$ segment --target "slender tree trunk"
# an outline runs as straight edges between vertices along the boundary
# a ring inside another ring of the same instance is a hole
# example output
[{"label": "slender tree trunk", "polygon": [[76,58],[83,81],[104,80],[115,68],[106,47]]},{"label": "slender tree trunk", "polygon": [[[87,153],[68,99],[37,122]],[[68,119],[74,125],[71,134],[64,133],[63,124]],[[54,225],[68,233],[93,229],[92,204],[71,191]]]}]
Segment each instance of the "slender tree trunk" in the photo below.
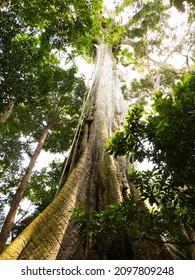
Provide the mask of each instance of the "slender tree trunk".
[{"label": "slender tree trunk", "polygon": [[12,203],[1,230],[0,235],[0,252],[2,252],[5,244],[14,225],[14,222],[17,211],[27,185],[31,174],[37,159],[41,151],[44,144],[50,128],[51,124],[49,123],[44,129],[41,136],[38,144],[34,153],[31,158],[28,166],[20,184],[16,191],[15,195],[14,195]]},{"label": "slender tree trunk", "polygon": [[0,8],[2,8],[8,5],[10,1],[11,0],[4,0],[4,2],[3,0],[1,4],[0,2]]},{"label": "slender tree trunk", "polygon": [[14,102],[13,101],[9,101],[5,107],[4,107],[1,115],[0,120],[1,123],[5,123],[7,120],[9,118],[14,106]]},{"label": "slender tree trunk", "polygon": [[62,188],[54,200],[13,242],[0,257],[0,259],[113,259],[170,259],[171,257],[163,244],[154,243],[147,241],[137,244],[130,243],[125,233],[118,233],[106,239],[91,240],[89,232],[87,241],[82,240],[80,230],[76,223],[71,219],[72,212],[82,203],[83,207],[89,216],[91,207],[97,211],[104,209],[106,205],[118,203],[122,202],[124,189],[128,188],[130,193],[133,195],[135,191],[128,183],[127,176],[127,172],[129,168],[128,160],[124,157],[117,157],[117,159],[109,155],[104,151],[109,138],[114,134],[115,130],[120,128],[124,120],[127,109],[123,99],[117,74],[116,64],[112,54],[112,48],[104,44],[100,44],[98,50],[96,66],[97,68],[91,94],[88,100],[90,110],[86,110],[86,117],[76,138],[74,148],[71,153],[71,157],[66,166],[66,172],[67,178]]}]

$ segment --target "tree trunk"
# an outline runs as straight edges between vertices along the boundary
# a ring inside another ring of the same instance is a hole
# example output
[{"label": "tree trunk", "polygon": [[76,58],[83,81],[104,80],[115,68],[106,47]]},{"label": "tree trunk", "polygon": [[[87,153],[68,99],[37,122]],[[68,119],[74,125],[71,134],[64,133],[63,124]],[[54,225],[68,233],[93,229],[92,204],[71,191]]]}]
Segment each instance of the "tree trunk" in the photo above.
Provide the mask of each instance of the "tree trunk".
[{"label": "tree trunk", "polygon": [[4,8],[5,7],[9,4],[10,0],[4,0],[4,2],[3,0],[1,4],[0,2],[0,8]]},{"label": "tree trunk", "polygon": [[47,136],[50,128],[52,124],[48,124],[44,129],[40,138],[39,142],[35,151],[31,158],[28,166],[20,184],[16,191],[15,195],[14,195],[12,203],[1,230],[0,235],[0,252],[2,252],[5,244],[14,225],[14,222],[17,211],[27,185],[31,174],[37,159],[45,142]]},{"label": "tree trunk", "polygon": [[67,168],[65,174],[68,174],[66,181],[58,194],[54,200],[13,242],[5,251],[1,256],[0,259],[92,259],[170,259],[171,257],[163,244],[154,243],[147,241],[137,244],[131,244],[125,233],[119,233],[114,235],[106,240],[82,240],[80,230],[75,222],[71,218],[72,212],[81,202],[89,215],[91,207],[97,211],[104,209],[105,205],[120,203],[123,198],[122,194],[124,189],[128,188],[133,195],[134,190],[129,186],[127,178],[128,161],[125,157],[115,158],[109,155],[105,151],[105,146],[115,130],[120,128],[124,120],[127,108],[122,97],[115,61],[112,55],[112,48],[106,45],[100,44],[98,49],[96,65],[97,69],[90,96],[88,100],[89,104],[85,119],[79,132],[72,152],[70,161],[66,166]]},{"label": "tree trunk", "polygon": [[0,118],[0,122],[3,123],[5,123],[7,120],[9,118],[14,106],[14,102],[13,101],[9,101],[3,109],[2,114]]},{"label": "tree trunk", "polygon": [[186,230],[189,240],[189,242],[194,242],[194,244],[191,244],[190,247],[192,258],[193,259],[195,260],[195,230],[189,226],[186,225]]}]

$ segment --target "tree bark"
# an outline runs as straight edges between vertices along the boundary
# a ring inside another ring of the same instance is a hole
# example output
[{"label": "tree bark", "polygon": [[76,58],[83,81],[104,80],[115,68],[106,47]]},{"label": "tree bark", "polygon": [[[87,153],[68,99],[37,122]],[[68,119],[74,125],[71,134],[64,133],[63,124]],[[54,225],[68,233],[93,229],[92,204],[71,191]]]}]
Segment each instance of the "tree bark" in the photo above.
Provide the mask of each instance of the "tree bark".
[{"label": "tree bark", "polygon": [[0,257],[2,259],[69,259],[170,259],[171,256],[163,244],[155,244],[149,241],[145,241],[139,244],[134,244],[130,242],[125,233],[118,233],[106,239],[90,240],[90,233],[87,241],[82,240],[80,230],[76,223],[71,218],[72,213],[81,203],[89,216],[92,206],[95,211],[100,211],[107,205],[120,203],[123,198],[123,190],[127,188],[132,195],[136,191],[128,184],[127,173],[129,166],[128,160],[124,157],[117,157],[117,159],[109,155],[104,151],[109,138],[114,134],[115,130],[120,128],[123,122],[127,109],[123,99],[117,74],[116,63],[112,54],[112,48],[104,44],[100,44],[97,50],[97,60],[96,64],[97,70],[91,92],[88,101],[90,109],[86,110],[86,115],[81,128],[76,138],[75,144],[71,154],[70,161],[67,162],[65,174],[67,178],[62,188],[54,200],[13,242]]},{"label": "tree bark", "polygon": [[3,0],[1,4],[0,2],[0,8],[4,8],[5,7],[9,4],[10,0],[4,0],[4,2]]},{"label": "tree bark", "polygon": [[[190,242],[194,242],[195,243],[195,230],[189,226],[186,225],[186,231],[188,235],[189,240]],[[191,243],[190,247],[192,258],[193,259],[195,260],[195,244],[192,244]]]},{"label": "tree bark", "polygon": [[14,102],[13,101],[9,101],[5,107],[3,109],[2,114],[0,118],[0,122],[3,123],[5,123],[7,120],[9,118],[14,106]]},{"label": "tree bark", "polygon": [[45,127],[40,138],[39,143],[38,143],[35,151],[31,158],[28,166],[20,184],[17,189],[15,194],[13,198],[13,200],[8,213],[5,220],[0,233],[0,253],[2,252],[5,244],[14,225],[14,222],[17,211],[27,185],[31,174],[37,159],[41,151],[44,144],[50,128],[52,124],[48,123]]}]

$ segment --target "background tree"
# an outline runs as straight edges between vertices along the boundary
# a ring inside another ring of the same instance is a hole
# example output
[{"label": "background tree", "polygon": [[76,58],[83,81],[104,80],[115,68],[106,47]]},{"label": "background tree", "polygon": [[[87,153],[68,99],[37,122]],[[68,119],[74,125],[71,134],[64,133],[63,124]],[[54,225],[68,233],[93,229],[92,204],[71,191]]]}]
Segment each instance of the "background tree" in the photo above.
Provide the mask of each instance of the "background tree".
[{"label": "background tree", "polygon": [[[64,139],[67,143],[61,147],[60,147],[60,143],[56,138],[55,146],[58,142],[58,152],[61,152],[60,148],[64,150],[65,151],[69,147],[68,142],[71,138],[71,132],[74,128],[74,125],[68,127],[72,121],[76,123],[79,116],[78,112],[85,90],[84,80],[75,77],[76,70],[74,67],[66,71],[58,68],[47,69],[46,73],[48,81],[44,85],[44,90],[49,92],[45,95],[40,91],[40,97],[36,107],[34,107],[36,103],[26,105],[22,104],[17,108],[15,114],[18,110],[19,115],[13,114],[13,122],[22,123],[23,127],[20,129],[20,133],[27,134],[36,139],[37,135],[40,135],[37,146],[31,156],[29,163],[13,198],[12,203],[1,230],[0,237],[0,250],[2,251],[6,241],[14,224],[16,213],[33,169],[48,136],[50,133],[49,140],[51,144],[47,143],[47,148],[52,147],[52,138],[55,138],[59,133],[64,134]],[[19,122],[21,117],[23,120],[25,116],[26,128],[24,121]],[[32,112],[30,116],[28,112]]]},{"label": "background tree", "polygon": [[[130,102],[139,102],[139,99],[146,102],[152,91],[162,90],[166,92],[171,92],[174,83],[185,73],[190,70],[189,60],[192,65],[191,55],[192,56],[194,40],[193,8],[192,11],[192,19],[186,12],[185,16],[178,12],[172,8],[169,10],[162,5],[161,0],[157,3],[149,0],[137,13],[136,12],[124,26],[129,30],[124,33],[121,41],[123,45],[118,51],[119,58],[124,66],[132,70],[139,69],[139,77],[131,81],[130,87],[127,87],[127,83],[125,83],[123,88],[126,98],[130,97]],[[181,64],[178,69],[174,62],[180,60]],[[177,20],[171,16],[173,12],[178,19]],[[179,22],[183,22],[182,29],[179,25]],[[129,82],[127,78],[125,79]]]},{"label": "background tree", "polygon": [[[58,64],[56,56],[51,53],[51,49],[50,40],[44,40],[41,36],[40,26],[36,25],[30,29],[25,19],[26,15],[24,11],[23,17],[17,11],[16,3],[12,3],[9,7],[1,11],[2,20],[1,31],[1,78],[0,84],[1,88],[1,104],[2,112],[1,121],[5,123],[10,115],[10,110],[6,110],[8,104],[15,106],[13,117],[7,125],[1,126],[6,133],[2,140],[2,145],[14,143],[13,136],[14,130],[17,135],[15,135],[15,144],[18,143],[17,150],[21,159],[22,153],[27,152],[28,156],[32,154],[32,150],[31,145],[40,138],[41,130],[45,128],[49,132],[48,122],[52,122],[52,126],[55,126],[54,133],[50,133],[47,145],[47,150],[60,152],[68,149],[79,114],[79,109],[85,89],[84,82],[80,79],[73,76],[76,75],[76,68],[72,67],[68,76],[67,72],[55,66]],[[2,171],[6,177],[2,178],[3,199],[5,199],[5,184],[10,186],[6,193],[10,202],[13,196],[14,188],[11,188],[7,177],[12,173],[12,186],[18,185],[18,178],[23,173],[20,169],[21,161],[15,160],[17,168],[17,174],[14,174],[16,169],[12,168],[13,164],[10,160],[15,157],[11,155],[8,161],[10,164],[5,164],[9,155],[4,149],[3,156]],[[31,160],[30,167],[25,177],[30,175],[33,165]],[[64,139],[55,140],[59,134],[65,135]],[[24,10],[28,13],[30,8],[24,5]],[[20,139],[27,136],[25,147],[23,148],[25,142]],[[16,210],[20,200],[16,193],[17,201]],[[38,154],[34,154],[33,159],[35,163]],[[12,126],[10,135],[8,132],[9,126]],[[5,143],[5,138],[11,139]],[[71,115],[74,120],[72,122]],[[41,146],[45,143],[41,142]],[[23,190],[20,196],[22,196]],[[14,219],[12,214],[12,220]]]}]

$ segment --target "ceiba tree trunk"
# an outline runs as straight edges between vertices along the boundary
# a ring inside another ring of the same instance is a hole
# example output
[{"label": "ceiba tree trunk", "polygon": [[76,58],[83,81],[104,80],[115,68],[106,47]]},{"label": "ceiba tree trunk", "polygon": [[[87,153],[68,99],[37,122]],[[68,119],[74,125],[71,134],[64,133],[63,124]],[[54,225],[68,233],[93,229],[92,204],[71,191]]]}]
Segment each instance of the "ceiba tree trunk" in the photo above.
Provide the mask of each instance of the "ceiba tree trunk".
[{"label": "ceiba tree trunk", "polygon": [[89,215],[91,206],[97,211],[103,209],[106,205],[111,204],[120,203],[123,199],[122,195],[124,188],[129,189],[130,193],[134,192],[133,188],[129,186],[127,178],[128,160],[124,157],[115,158],[109,155],[105,151],[105,146],[115,130],[120,128],[124,120],[127,108],[125,104],[121,93],[119,80],[117,74],[116,63],[112,54],[112,48],[104,44],[100,44],[97,50],[97,69],[90,96],[88,100],[89,104],[83,124],[71,157],[71,162],[67,164],[66,174],[68,174],[67,178],[63,186],[54,200],[13,242],[3,253],[0,257],[0,259],[41,259],[45,260],[58,259],[170,259],[171,256],[163,244],[146,241],[139,244],[131,244],[125,234],[116,234],[106,240],[95,240],[86,242],[82,240],[80,230],[76,223],[71,218],[72,212],[82,203]]},{"label": "ceiba tree trunk", "polygon": [[10,208],[3,225],[0,234],[0,253],[2,252],[5,244],[14,225],[14,222],[17,211],[22,198],[27,185],[33,169],[37,159],[42,149],[52,123],[48,123],[43,130],[40,139],[34,152],[34,153],[31,158],[28,166],[20,184],[17,189],[12,201]]}]

